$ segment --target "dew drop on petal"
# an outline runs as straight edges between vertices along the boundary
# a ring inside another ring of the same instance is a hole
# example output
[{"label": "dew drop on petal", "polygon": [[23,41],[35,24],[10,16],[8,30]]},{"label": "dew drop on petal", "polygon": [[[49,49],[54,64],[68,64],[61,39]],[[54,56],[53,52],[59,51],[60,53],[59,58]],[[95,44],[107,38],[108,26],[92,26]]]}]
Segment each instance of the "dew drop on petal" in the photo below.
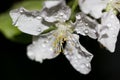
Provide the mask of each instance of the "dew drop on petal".
[{"label": "dew drop on petal", "polygon": [[86,26],[88,26],[87,22],[85,25]]},{"label": "dew drop on petal", "polygon": [[88,31],[90,30],[86,29],[84,30],[85,34],[88,34],[90,32]]},{"label": "dew drop on petal", "polygon": [[78,60],[75,60],[76,65],[78,62]]},{"label": "dew drop on petal", "polygon": [[38,32],[42,31],[41,30],[41,28],[38,28]]},{"label": "dew drop on petal", "polygon": [[81,64],[80,66],[81,68],[85,68],[85,64]]},{"label": "dew drop on petal", "polygon": [[95,32],[97,31],[93,30],[94,33],[97,33]]},{"label": "dew drop on petal", "polygon": [[42,44],[43,47],[46,47],[45,44]]},{"label": "dew drop on petal", "polygon": [[119,24],[119,21],[117,21],[117,24]]},{"label": "dew drop on petal", "polygon": [[82,16],[78,15],[77,14],[76,19],[80,20],[82,18],[80,17]]},{"label": "dew drop on petal", "polygon": [[41,20],[43,18],[39,16],[35,18],[39,19],[37,20]]},{"label": "dew drop on petal", "polygon": [[89,67],[89,63],[84,64],[88,67]]},{"label": "dew drop on petal", "polygon": [[53,49],[51,48],[48,50],[53,51]]},{"label": "dew drop on petal", "polygon": [[74,66],[77,67],[79,65],[75,63],[74,62]]},{"label": "dew drop on petal", "polygon": [[19,12],[22,13],[23,13],[23,8],[21,8]]},{"label": "dew drop on petal", "polygon": [[86,57],[87,60],[91,59],[89,58],[91,57]]},{"label": "dew drop on petal", "polygon": [[83,22],[84,21],[80,20],[80,23],[83,24]]},{"label": "dew drop on petal", "polygon": [[117,35],[113,34],[112,37],[115,38],[116,36]]},{"label": "dew drop on petal", "polygon": [[60,12],[59,15],[62,16],[65,14],[62,12]]},{"label": "dew drop on petal", "polygon": [[82,57],[83,56],[79,55],[78,58],[81,59]]},{"label": "dew drop on petal", "polygon": [[115,28],[111,28],[109,29],[113,31],[114,29]]},{"label": "dew drop on petal", "polygon": [[111,23],[108,23],[107,26],[110,27],[112,26]]}]

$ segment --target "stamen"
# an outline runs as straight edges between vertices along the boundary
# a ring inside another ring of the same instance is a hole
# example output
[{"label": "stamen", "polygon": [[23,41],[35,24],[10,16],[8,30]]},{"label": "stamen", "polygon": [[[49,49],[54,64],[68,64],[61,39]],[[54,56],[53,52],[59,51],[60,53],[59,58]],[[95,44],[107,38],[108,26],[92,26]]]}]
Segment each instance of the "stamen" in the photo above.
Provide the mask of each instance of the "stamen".
[{"label": "stamen", "polygon": [[68,35],[70,34],[67,34],[72,32],[70,26],[68,24],[62,23],[57,23],[56,26],[57,27],[59,28],[54,32],[53,36],[54,35],[55,36],[55,40],[53,44],[53,48],[55,49],[55,53],[59,53],[63,51],[63,46],[64,42],[68,40]]},{"label": "stamen", "polygon": [[108,11],[111,10],[113,10],[114,13],[117,14],[119,10],[120,13],[120,0],[110,0],[110,3],[109,1],[107,8],[108,6]]}]

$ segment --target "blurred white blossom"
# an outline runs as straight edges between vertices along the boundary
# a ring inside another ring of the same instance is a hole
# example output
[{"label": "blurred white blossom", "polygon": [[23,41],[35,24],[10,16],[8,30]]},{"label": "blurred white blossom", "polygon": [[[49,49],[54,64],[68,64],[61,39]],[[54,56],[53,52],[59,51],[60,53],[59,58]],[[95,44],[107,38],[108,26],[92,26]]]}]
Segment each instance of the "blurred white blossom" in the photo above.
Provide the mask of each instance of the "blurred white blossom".
[{"label": "blurred white blossom", "polygon": [[84,13],[89,14],[95,18],[97,18],[97,19],[101,17],[103,14],[103,10],[105,10],[108,5],[110,9],[118,9],[116,10],[120,11],[120,0],[79,0],[79,4],[80,8]]}]

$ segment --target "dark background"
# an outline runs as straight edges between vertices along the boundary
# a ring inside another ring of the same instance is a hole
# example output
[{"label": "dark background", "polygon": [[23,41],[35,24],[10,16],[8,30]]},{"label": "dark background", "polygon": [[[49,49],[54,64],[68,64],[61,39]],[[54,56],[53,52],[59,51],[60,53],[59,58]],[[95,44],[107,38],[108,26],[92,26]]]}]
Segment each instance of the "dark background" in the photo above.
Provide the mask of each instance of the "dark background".
[{"label": "dark background", "polygon": [[[67,60],[63,54],[61,54],[57,57],[55,59],[49,60],[45,60],[44,63],[40,64],[39,62],[32,61],[29,59],[28,58],[26,54],[26,48],[28,44],[22,44],[13,42],[5,38],[1,32],[0,34],[0,57],[1,61],[0,66],[1,67],[0,74],[1,72],[0,78],[1,78],[0,80],[65,80],[63,79],[72,80],[120,80],[120,34],[119,34],[115,52],[113,53],[111,53],[105,49],[100,47],[99,42],[98,44],[96,40],[89,39],[91,38],[81,36],[80,43],[84,46],[92,53],[93,53],[94,57],[92,60],[91,64],[92,66],[92,71],[87,75],[83,75],[78,72],[72,68],[72,67]],[[22,1],[20,0],[4,0],[0,2],[0,13],[2,13],[10,9],[10,7],[18,1]]]}]

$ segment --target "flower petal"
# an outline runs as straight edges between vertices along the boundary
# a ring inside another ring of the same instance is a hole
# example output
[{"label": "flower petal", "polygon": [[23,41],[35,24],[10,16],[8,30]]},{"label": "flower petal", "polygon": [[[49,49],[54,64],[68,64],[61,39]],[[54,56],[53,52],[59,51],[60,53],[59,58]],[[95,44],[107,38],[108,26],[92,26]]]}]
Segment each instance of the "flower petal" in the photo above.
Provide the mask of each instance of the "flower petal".
[{"label": "flower petal", "polygon": [[55,7],[56,6],[60,4],[61,3],[65,4],[63,3],[65,3],[64,0],[53,0],[55,1],[51,0],[53,1],[47,0],[44,2],[44,7],[49,8]]},{"label": "flower petal", "polygon": [[64,53],[66,57],[70,62],[75,69],[79,72],[83,74],[87,74],[91,71],[91,67],[90,62],[93,56],[93,55],[86,50],[79,42],[79,36],[74,34],[73,34],[71,38],[69,36],[68,42],[67,40],[67,45],[66,45]]},{"label": "flower petal", "polygon": [[76,16],[76,22],[74,23],[75,29],[75,31],[79,34],[83,35],[84,36],[88,36],[94,39],[98,38],[97,37],[96,30],[96,26],[98,23],[94,20],[93,20],[85,15],[86,14],[80,13],[79,12]]},{"label": "flower petal", "polygon": [[40,15],[40,11],[29,11],[23,8],[18,8],[20,9],[17,9],[10,11],[10,15],[12,19],[13,23],[13,25],[18,26],[18,30],[19,29],[23,32],[33,35],[38,35],[45,30],[48,29],[48,26],[47,26],[43,24],[42,24],[41,20],[42,22],[42,17]]},{"label": "flower petal", "polygon": [[[44,7],[43,11],[42,11],[42,17],[44,17],[45,21],[47,21],[47,22],[56,22],[56,21],[64,22],[69,19],[70,15],[71,15],[71,9],[69,8],[69,6],[66,5],[65,0],[61,0],[59,3],[59,4],[57,4],[56,6],[50,7],[50,8]],[[49,1],[51,2],[54,3],[54,1]],[[56,2],[56,1],[55,1]]]},{"label": "flower petal", "polygon": [[109,51],[114,52],[117,39],[118,34],[120,29],[120,23],[117,17],[115,16],[117,15],[113,15],[115,14],[111,11],[109,12],[104,13],[104,14],[101,20],[101,25],[98,25],[98,34],[99,36],[98,41],[109,50]]},{"label": "flower petal", "polygon": [[100,18],[102,15],[102,10],[106,8],[107,4],[110,0],[79,0],[79,5],[82,11],[87,14],[91,14],[91,16],[93,16],[95,18]]},{"label": "flower petal", "polygon": [[52,33],[48,33],[48,34],[38,36],[34,36],[33,39],[33,44],[29,45],[27,49],[27,54],[30,59],[35,60],[42,63],[44,59],[50,59],[54,58],[59,54],[55,54],[54,52],[53,45],[54,38],[55,39],[53,35],[50,34]]}]

